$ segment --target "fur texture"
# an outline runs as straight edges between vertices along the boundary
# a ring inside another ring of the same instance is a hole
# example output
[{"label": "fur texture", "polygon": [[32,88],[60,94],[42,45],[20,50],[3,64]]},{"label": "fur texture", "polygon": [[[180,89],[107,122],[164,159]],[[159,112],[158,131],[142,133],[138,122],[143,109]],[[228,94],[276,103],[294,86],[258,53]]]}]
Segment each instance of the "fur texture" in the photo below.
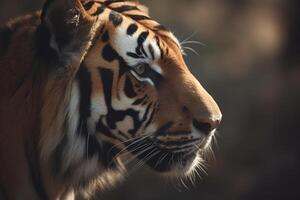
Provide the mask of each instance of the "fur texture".
[{"label": "fur texture", "polygon": [[0,88],[2,92],[0,99],[0,199],[60,199],[89,198],[93,191],[106,189],[118,183],[126,172],[126,165],[134,158],[148,165],[159,173],[171,176],[183,176],[190,175],[202,161],[201,153],[208,147],[214,132],[221,120],[221,113],[216,103],[190,72],[184,61],[180,44],[173,34],[150,17],[147,8],[136,1],[121,1],[48,0],[42,11],[12,21],[0,29]]}]

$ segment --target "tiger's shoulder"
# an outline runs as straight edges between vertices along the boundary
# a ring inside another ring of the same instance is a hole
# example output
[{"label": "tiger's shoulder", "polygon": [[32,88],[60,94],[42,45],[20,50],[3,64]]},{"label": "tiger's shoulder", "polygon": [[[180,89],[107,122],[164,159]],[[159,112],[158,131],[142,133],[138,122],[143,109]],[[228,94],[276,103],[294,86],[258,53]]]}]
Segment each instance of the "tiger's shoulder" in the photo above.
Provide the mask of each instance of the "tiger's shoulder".
[{"label": "tiger's shoulder", "polygon": [[31,14],[16,18],[11,20],[0,28],[0,88],[2,92],[3,96],[10,96],[12,91],[18,87],[28,72],[33,71],[33,65],[36,59],[36,53],[37,49],[36,40],[37,36],[36,35],[37,30],[40,23],[40,12],[36,12]]}]

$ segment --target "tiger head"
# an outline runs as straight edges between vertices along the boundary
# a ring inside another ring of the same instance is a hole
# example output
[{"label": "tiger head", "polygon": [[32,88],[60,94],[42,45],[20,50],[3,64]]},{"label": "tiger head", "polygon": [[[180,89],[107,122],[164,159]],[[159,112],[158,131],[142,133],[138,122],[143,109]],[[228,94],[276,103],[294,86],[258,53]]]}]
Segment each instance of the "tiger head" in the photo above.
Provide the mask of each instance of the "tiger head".
[{"label": "tiger head", "polygon": [[[79,63],[71,83],[71,89],[67,115],[66,135],[70,144],[62,143],[71,149],[64,154],[73,157],[100,161],[108,166],[120,159],[123,164],[127,162],[128,155],[135,157],[162,174],[188,175],[201,160],[203,151],[208,147],[215,131],[219,126],[222,116],[218,105],[189,70],[184,60],[182,48],[180,44],[173,34],[161,25],[149,17],[145,7],[134,1],[82,1],[77,12],[84,12],[83,16],[74,17],[75,23],[89,24],[82,19],[93,19],[94,26],[89,27],[93,34],[87,34],[89,43],[84,46],[85,50],[80,59],[75,60]],[[68,42],[69,36],[55,37],[51,36],[50,41],[50,47],[55,53],[62,49],[68,49],[68,53],[60,57],[70,55],[70,51],[82,48],[78,44],[73,48],[61,48],[58,39],[62,38]],[[56,28],[51,21],[57,13],[51,3],[44,11],[44,22],[50,30]],[[57,147],[63,142],[56,142]],[[63,160],[68,163],[69,157]],[[79,30],[80,34],[85,31]]]}]

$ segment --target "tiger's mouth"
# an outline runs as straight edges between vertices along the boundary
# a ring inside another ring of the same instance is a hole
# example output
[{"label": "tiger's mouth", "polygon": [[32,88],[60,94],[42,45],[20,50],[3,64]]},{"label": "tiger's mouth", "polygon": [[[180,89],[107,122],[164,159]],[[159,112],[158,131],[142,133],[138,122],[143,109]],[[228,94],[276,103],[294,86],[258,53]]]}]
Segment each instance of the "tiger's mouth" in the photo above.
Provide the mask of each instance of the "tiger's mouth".
[{"label": "tiger's mouth", "polygon": [[152,136],[142,140],[133,142],[129,146],[128,144],[127,150],[138,159],[143,162],[151,168],[156,171],[163,174],[173,176],[182,176],[189,175],[197,166],[202,159],[202,154],[210,142],[210,138],[195,139],[177,140],[161,141],[158,136]]}]

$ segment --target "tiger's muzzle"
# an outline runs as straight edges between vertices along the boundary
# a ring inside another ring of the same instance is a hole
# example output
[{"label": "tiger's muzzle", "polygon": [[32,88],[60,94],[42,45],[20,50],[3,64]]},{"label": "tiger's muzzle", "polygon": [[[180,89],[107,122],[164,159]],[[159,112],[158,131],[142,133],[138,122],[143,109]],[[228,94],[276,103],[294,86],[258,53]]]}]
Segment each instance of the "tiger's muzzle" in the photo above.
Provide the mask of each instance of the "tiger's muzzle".
[{"label": "tiger's muzzle", "polygon": [[151,168],[158,172],[165,174],[169,174],[178,176],[183,175],[188,175],[193,169],[197,163],[201,158],[202,154],[209,145],[210,145],[215,129],[212,130],[204,129],[199,133],[199,127],[192,125],[191,130],[173,131],[172,133],[170,130],[172,127],[173,123],[169,122],[159,128],[154,134],[150,135],[141,140],[132,141],[128,146],[127,150],[140,160],[147,164]]}]

